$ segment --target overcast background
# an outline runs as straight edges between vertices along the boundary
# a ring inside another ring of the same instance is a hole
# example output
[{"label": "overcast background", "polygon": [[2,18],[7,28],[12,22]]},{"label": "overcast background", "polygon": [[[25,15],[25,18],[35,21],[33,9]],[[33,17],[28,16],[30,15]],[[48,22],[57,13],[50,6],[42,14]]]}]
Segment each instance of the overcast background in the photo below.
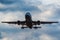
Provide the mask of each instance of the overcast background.
[{"label": "overcast background", "polygon": [[60,22],[60,0],[0,0],[0,40],[60,40],[60,23],[54,24],[52,24],[48,25],[50,24],[46,25],[48,24],[44,25],[38,25],[42,27],[41,29],[36,29],[38,30],[32,29],[28,29],[30,28],[25,29],[21,29],[20,27],[22,26],[15,25],[3,24],[2,25],[1,21],[14,21],[21,20],[25,20],[25,16],[26,12],[30,12],[32,16],[32,19],[38,21],[36,20],[47,21],[56,21]]}]

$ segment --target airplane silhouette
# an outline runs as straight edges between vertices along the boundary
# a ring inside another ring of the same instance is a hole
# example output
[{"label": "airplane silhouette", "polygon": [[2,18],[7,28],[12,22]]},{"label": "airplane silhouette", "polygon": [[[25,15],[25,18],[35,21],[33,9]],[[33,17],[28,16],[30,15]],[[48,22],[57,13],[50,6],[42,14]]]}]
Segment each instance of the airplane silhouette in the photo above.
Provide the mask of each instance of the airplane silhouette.
[{"label": "airplane silhouette", "polygon": [[[22,25],[21,29],[22,27],[22,29],[27,28],[31,28],[29,29],[36,28],[34,29],[40,28],[42,27],[33,27],[33,25],[47,24],[57,23],[59,22],[55,22],[51,21],[53,22],[49,21],[38,21],[40,20],[36,21],[33,21],[31,16],[30,12],[27,12],[25,15],[25,21],[18,21],[20,20],[16,21],[9,21],[11,22],[7,21],[2,21],[2,23],[14,24]],[[28,27],[23,27],[25,25]]]}]

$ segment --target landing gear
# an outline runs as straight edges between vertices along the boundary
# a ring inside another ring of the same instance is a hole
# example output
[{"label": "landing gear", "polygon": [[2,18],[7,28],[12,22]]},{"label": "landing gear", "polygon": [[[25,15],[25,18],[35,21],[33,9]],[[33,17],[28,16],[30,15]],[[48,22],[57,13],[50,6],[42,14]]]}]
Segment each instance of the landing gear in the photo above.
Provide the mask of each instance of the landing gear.
[{"label": "landing gear", "polygon": [[36,25],[35,26],[36,27],[32,27],[35,29],[40,28],[42,28]]},{"label": "landing gear", "polygon": [[29,28],[32,29],[32,27]]},{"label": "landing gear", "polygon": [[38,28],[42,28],[40,27],[36,27],[36,24],[35,27],[30,27],[32,26],[28,27],[24,27],[24,25],[22,25],[21,29],[28,28],[33,29],[31,28],[37,29]]},{"label": "landing gear", "polygon": [[32,27],[35,29],[37,29],[37,27]]},{"label": "landing gear", "polygon": [[40,28],[42,27],[33,27],[35,29]]},{"label": "landing gear", "polygon": [[25,29],[24,28],[23,26],[25,25],[22,25],[21,29]]},{"label": "landing gear", "polygon": [[24,27],[21,27],[21,29],[24,29]]},{"label": "landing gear", "polygon": [[[35,28],[34,29],[40,28],[42,27],[33,27],[29,29]],[[21,27],[21,29],[27,28],[29,27]]]}]

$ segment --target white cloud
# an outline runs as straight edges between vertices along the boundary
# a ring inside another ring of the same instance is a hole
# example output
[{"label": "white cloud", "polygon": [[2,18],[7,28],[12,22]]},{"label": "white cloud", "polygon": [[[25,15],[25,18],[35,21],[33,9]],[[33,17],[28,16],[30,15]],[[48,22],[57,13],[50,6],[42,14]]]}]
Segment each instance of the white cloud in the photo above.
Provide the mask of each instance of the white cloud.
[{"label": "white cloud", "polygon": [[0,21],[10,21],[17,20],[21,19],[22,20],[24,16],[25,15],[21,12],[17,11],[18,12],[0,12]]},{"label": "white cloud", "polygon": [[[44,20],[46,20],[53,15],[52,10],[46,10],[45,12],[43,12],[40,14],[40,18]],[[47,19],[46,19],[47,18]]]},{"label": "white cloud", "polygon": [[[38,14],[37,14],[36,15],[34,14],[34,15],[32,15],[33,17],[32,19],[35,19],[35,20],[42,20],[43,21],[44,20],[44,21],[50,20],[48,18],[51,18],[53,15],[56,15],[52,12],[53,11],[52,8],[49,7],[48,8],[46,7],[47,4],[56,3],[57,2],[57,0],[56,1],[55,0],[42,0],[42,4],[40,5],[40,3],[41,1],[40,0],[37,0],[35,1],[35,0],[33,0],[31,1],[31,0],[25,0],[26,1],[27,7],[29,5],[31,6],[32,5],[32,6],[35,6],[37,7],[43,11],[41,13],[40,12],[39,13],[37,12]],[[22,32],[19,33],[17,32],[17,34],[12,32],[10,34],[9,33],[7,33],[7,37],[4,37],[3,40],[25,40],[26,38],[31,39],[32,38],[32,40],[37,40],[38,38],[35,38],[35,36],[32,35],[32,34],[35,34],[34,31],[37,31],[35,30],[33,31],[33,30],[29,31],[28,33],[26,28],[26,32],[24,32],[23,29]],[[13,21],[14,20],[15,21],[16,20],[17,21],[17,20],[20,20],[21,21],[25,19],[24,16],[25,16],[25,14],[23,14],[23,12],[19,12],[20,11],[10,12],[9,10],[8,12],[0,12],[0,21]],[[47,34],[43,34],[39,36],[40,39],[39,40],[57,40],[54,37],[51,37],[50,35],[47,35]],[[18,4],[13,4],[9,6],[9,5],[3,5],[3,4],[0,4],[0,8],[3,8],[6,7],[7,8],[8,7],[8,8],[16,8],[17,7],[17,8],[20,7],[21,8],[22,6],[21,7]],[[47,27],[45,28],[45,25],[44,26],[43,29],[41,29],[42,31],[40,31],[40,28],[38,32],[39,33],[41,32],[44,33],[44,31],[47,31],[48,30],[48,31],[52,31],[51,29],[47,29]],[[4,29],[5,25],[4,24],[0,24],[0,25],[2,25],[2,26],[0,26],[0,27],[3,27]],[[10,28],[10,26],[7,25],[7,27],[6,28]],[[44,10],[44,9],[47,9],[47,10]],[[11,27],[14,27],[14,26],[11,26]],[[31,3],[31,4],[28,4]],[[16,25],[15,25],[16,26]],[[53,28],[52,28],[53,29]],[[25,30],[25,29],[24,29]],[[44,30],[45,29],[45,30]],[[20,30],[19,30],[20,31]],[[27,33],[26,33],[27,32]],[[37,35],[37,34],[36,34]],[[34,38],[33,38],[34,37]]]},{"label": "white cloud", "polygon": [[39,38],[41,39],[39,40],[57,40],[57,39],[51,36],[46,34],[42,34]]},{"label": "white cloud", "polygon": [[60,3],[60,0],[42,0],[42,3],[45,5],[51,4],[55,4]]},{"label": "white cloud", "polygon": [[[32,37],[31,32],[19,32],[17,33],[9,33],[5,34],[8,35],[2,39],[4,40],[26,40],[26,38],[30,38]],[[28,36],[29,36],[30,37],[28,37]]]},{"label": "white cloud", "polygon": [[0,4],[0,8],[5,8],[7,6],[1,3]]},{"label": "white cloud", "polygon": [[35,17],[35,19],[40,20],[43,21],[41,20],[47,21],[49,17],[50,19],[52,17],[54,13],[53,14],[51,9],[48,10],[46,10],[41,13],[39,13],[35,15],[33,15],[33,20]]},{"label": "white cloud", "polygon": [[8,38],[6,37],[1,40],[8,40]]}]

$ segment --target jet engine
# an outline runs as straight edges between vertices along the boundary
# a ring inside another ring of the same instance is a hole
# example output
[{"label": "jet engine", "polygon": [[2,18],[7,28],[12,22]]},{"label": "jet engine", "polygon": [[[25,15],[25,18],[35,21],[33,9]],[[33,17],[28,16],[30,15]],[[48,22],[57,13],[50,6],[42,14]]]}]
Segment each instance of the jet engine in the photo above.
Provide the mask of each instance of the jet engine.
[{"label": "jet engine", "polygon": [[37,24],[40,25],[40,21],[38,19]]},{"label": "jet engine", "polygon": [[17,21],[18,25],[20,25],[20,21],[19,20]]}]

